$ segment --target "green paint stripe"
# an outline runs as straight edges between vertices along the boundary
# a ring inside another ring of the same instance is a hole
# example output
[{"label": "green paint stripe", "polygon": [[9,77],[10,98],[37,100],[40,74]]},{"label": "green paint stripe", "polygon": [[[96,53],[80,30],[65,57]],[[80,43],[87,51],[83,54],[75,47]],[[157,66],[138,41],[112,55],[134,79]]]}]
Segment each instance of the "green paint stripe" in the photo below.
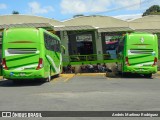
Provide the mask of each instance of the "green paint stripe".
[{"label": "green paint stripe", "polygon": [[142,56],[129,57],[129,59],[131,59],[142,58],[147,57],[152,55],[142,55],[144,56],[140,55]]},{"label": "green paint stripe", "polygon": [[31,63],[23,64],[15,66],[9,67],[9,69],[14,69],[25,66],[33,64],[38,64],[38,62],[33,62]]},{"label": "green paint stripe", "polygon": [[[20,57],[17,56],[17,58],[13,58],[7,59],[7,62],[18,60],[31,57],[39,55],[40,54],[31,54],[33,55],[29,55]],[[15,56],[14,55],[14,57],[15,57]]]},{"label": "green paint stripe", "polygon": [[46,57],[48,56],[45,56],[47,60],[50,65],[53,72],[57,72],[56,71],[53,65],[52,66],[52,62]]},{"label": "green paint stripe", "polygon": [[55,54],[58,59],[59,61],[60,59],[60,58],[57,53],[56,51]]}]

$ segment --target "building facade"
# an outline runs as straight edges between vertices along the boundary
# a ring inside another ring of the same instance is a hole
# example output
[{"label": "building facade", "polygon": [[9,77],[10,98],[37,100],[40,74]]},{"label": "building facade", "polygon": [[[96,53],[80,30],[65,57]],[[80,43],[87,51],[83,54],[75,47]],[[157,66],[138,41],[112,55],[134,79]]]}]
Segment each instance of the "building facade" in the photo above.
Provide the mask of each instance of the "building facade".
[{"label": "building facade", "polygon": [[108,61],[112,59],[116,59],[115,52],[116,47],[119,41],[125,33],[130,32],[136,31],[137,32],[143,32],[156,33],[159,37],[160,35],[160,16],[157,15],[147,16],[135,20],[129,21],[125,21],[111,17],[105,16],[82,16],[63,21],[59,21],[52,19],[45,18],[37,16],[19,15],[7,15],[3,16],[0,16],[0,28],[1,32],[2,32],[4,28],[19,26],[23,24],[25,24],[25,26],[29,25],[31,27],[45,27],[43,28],[52,27],[52,25],[55,32],[61,39],[62,43],[65,47],[66,51],[63,55],[63,60],[65,64],[72,62],[76,64],[78,64],[78,62],[90,62],[94,61],[99,62],[103,62],[106,60]]}]

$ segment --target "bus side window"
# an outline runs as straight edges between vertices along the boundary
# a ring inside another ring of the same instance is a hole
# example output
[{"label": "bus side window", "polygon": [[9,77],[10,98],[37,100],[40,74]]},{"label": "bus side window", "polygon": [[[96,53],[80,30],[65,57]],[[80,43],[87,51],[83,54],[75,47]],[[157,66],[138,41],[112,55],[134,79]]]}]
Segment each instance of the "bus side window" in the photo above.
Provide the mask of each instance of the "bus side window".
[{"label": "bus side window", "polygon": [[54,51],[54,41],[52,39],[50,45],[50,50],[53,51]]},{"label": "bus side window", "polygon": [[57,49],[58,47],[57,51],[60,52],[61,52],[60,42],[58,40],[57,42]]},{"label": "bus side window", "polygon": [[57,52],[61,52],[60,45],[60,43],[58,39],[55,39],[55,43],[56,47],[55,51]]},{"label": "bus side window", "polygon": [[55,47],[53,48],[56,53],[58,48],[57,43],[57,39],[55,38],[53,38],[54,44],[53,46]]},{"label": "bus side window", "polygon": [[60,43],[58,39],[54,37],[53,37],[50,35],[46,33],[44,33],[44,35],[45,45],[46,49],[57,52],[61,52],[60,45]]},{"label": "bus side window", "polygon": [[50,47],[49,40],[49,36],[45,33],[44,34],[44,40],[46,49],[48,49],[49,51]]}]

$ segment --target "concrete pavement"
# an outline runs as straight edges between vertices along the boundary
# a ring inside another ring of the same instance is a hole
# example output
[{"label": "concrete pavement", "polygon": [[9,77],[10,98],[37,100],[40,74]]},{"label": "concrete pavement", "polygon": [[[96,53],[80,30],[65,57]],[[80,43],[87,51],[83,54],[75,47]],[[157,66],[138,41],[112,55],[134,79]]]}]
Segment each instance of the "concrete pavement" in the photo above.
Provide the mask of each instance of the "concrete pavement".
[{"label": "concrete pavement", "polygon": [[[140,77],[126,78],[122,78],[106,77],[104,73],[93,73],[89,74],[63,74],[58,77],[53,79],[50,83],[46,82],[33,81],[31,82],[23,82],[19,84],[15,84],[9,80],[0,80],[0,93],[1,97],[0,102],[0,111],[31,111],[79,111],[109,111],[138,110],[142,111],[149,110],[153,111],[160,110],[160,105],[159,101],[160,97],[159,95],[160,91],[160,81],[159,77],[153,77],[152,79],[148,79]],[[91,120],[96,119],[104,120],[109,118],[49,118],[51,119],[70,120],[81,120],[85,119],[86,120]],[[110,118],[108,119],[115,120],[133,120],[137,118]],[[17,120],[17,117],[12,119]],[[143,119],[148,120],[148,118]]]}]

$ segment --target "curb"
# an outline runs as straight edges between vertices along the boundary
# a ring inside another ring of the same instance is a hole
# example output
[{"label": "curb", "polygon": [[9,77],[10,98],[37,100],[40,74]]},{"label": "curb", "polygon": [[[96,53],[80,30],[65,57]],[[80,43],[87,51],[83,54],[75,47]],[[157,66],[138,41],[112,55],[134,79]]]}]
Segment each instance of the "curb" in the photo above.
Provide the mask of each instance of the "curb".
[{"label": "curb", "polygon": [[79,73],[75,75],[80,76],[95,76],[102,75],[106,75],[106,73]]},{"label": "curb", "polygon": [[61,77],[65,78],[64,82],[67,82],[74,77],[75,77],[76,74],[60,74],[60,78]]},{"label": "curb", "polygon": [[77,75],[75,74],[60,74],[60,77],[71,77]]},{"label": "curb", "polygon": [[160,75],[160,71],[159,70],[156,74]]},{"label": "curb", "polygon": [[69,74],[60,74],[61,77],[66,77],[76,75],[74,76],[79,75],[92,75],[90,76],[94,75],[92,76],[99,75],[105,75],[107,73],[78,73],[74,74],[73,73]]}]

